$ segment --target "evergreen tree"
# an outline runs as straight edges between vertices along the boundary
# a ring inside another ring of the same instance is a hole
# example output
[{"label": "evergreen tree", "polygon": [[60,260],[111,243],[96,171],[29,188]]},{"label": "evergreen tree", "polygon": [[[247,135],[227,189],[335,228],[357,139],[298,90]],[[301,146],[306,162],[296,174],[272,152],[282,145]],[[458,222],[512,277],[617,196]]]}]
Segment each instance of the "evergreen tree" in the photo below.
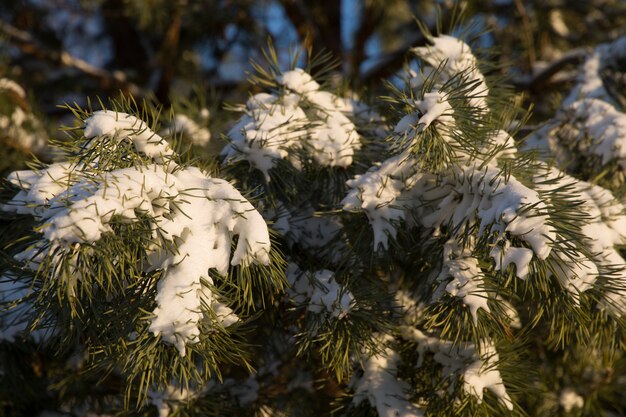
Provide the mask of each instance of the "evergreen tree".
[{"label": "evergreen tree", "polygon": [[[0,275],[0,400],[6,415],[160,415],[444,416],[557,415],[614,416],[626,414],[624,336],[626,305],[626,224],[622,142],[626,140],[625,96],[620,74],[625,73],[626,37],[596,47],[585,55],[574,85],[552,118],[526,135],[529,113],[494,69],[492,51],[470,46],[473,34],[457,23],[447,32],[420,26],[426,45],[412,48],[405,69],[386,83],[383,97],[358,96],[349,80],[338,80],[330,54],[298,56],[284,64],[271,44],[255,67],[246,104],[228,106],[239,118],[217,138],[206,126],[213,113],[204,101],[175,103],[171,115],[149,100],[137,103],[131,96],[66,107],[76,120],[43,159],[8,175],[2,191],[2,271]],[[26,100],[23,90],[4,79],[0,89]],[[11,106],[6,126],[21,127]]]}]

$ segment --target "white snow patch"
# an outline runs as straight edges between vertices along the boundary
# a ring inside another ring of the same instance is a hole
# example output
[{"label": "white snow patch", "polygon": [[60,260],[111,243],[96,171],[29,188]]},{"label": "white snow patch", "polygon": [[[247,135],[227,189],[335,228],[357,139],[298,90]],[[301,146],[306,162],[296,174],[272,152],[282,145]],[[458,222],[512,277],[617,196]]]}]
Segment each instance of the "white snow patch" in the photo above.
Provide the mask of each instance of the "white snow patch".
[{"label": "white snow patch", "polygon": [[450,240],[444,244],[443,260],[443,264],[441,272],[436,280],[443,282],[445,289],[450,295],[458,297],[462,299],[464,304],[468,307],[473,319],[475,325],[478,321],[477,314],[478,309],[483,309],[486,313],[490,313],[490,309],[488,305],[489,296],[484,288],[484,275],[478,264],[478,260],[472,256],[472,251],[470,247],[462,248],[455,240]]},{"label": "white snow patch", "polygon": [[403,154],[385,160],[380,166],[375,166],[362,175],[357,175],[347,182],[349,190],[341,203],[345,211],[363,211],[367,216],[374,234],[374,248],[376,249],[380,246],[387,249],[389,237],[395,237],[396,233],[394,222],[405,218],[406,206],[410,204],[411,200],[402,198],[411,190],[418,196],[423,193],[432,177],[418,172],[415,159]]},{"label": "white snow patch", "polygon": [[20,149],[37,154],[40,154],[45,151],[47,146],[46,133],[39,119],[32,112],[25,112],[20,106],[16,106],[10,115],[0,115],[0,128],[3,137],[7,139],[8,143]]},{"label": "white snow patch", "polygon": [[[408,383],[397,378],[397,367],[400,357],[397,352],[386,346],[379,354],[370,356],[365,362],[363,376],[355,382],[354,387],[353,404],[359,404],[366,400],[375,408],[379,416],[384,417],[422,417],[426,414],[418,406],[407,399]],[[388,336],[382,342],[388,342],[392,338]]]},{"label": "white snow patch", "polygon": [[[626,242],[626,211],[624,205],[617,200],[610,191],[599,186],[575,179],[553,168],[546,174],[538,176],[538,180],[545,183],[538,186],[548,191],[552,188],[564,188],[569,189],[573,199],[580,203],[580,212],[588,215],[579,231],[583,234],[583,243],[591,256],[589,257],[576,250],[569,250],[567,254],[560,251],[554,251],[556,258],[551,260],[554,272],[564,288],[568,290],[577,303],[580,294],[594,286],[602,268],[617,270],[611,274],[621,287],[626,288],[626,262],[616,247]],[[622,306],[626,305],[622,298],[625,290],[619,290],[605,293],[606,302],[603,307],[621,315]],[[552,184],[546,185],[545,180],[550,180]]]},{"label": "white snow patch", "polygon": [[291,264],[287,271],[287,277],[291,287],[288,291],[291,299],[298,304],[307,304],[307,310],[313,313],[318,314],[325,312],[334,318],[340,319],[345,317],[351,310],[355,301],[351,292],[339,284],[335,279],[334,272],[327,270],[322,270],[314,272],[302,272],[295,265]]},{"label": "white snow patch", "polygon": [[278,75],[276,79],[278,83],[289,89],[295,93],[302,95],[320,90],[320,86],[312,77],[312,76],[300,68],[296,68],[296,69],[284,72],[283,74]]},{"label": "white snow patch", "polygon": [[164,136],[170,136],[178,133],[182,133],[194,144],[200,146],[206,146],[209,144],[211,137],[211,132],[205,127],[201,126],[192,119],[183,114],[176,114],[169,127],[163,132]]},{"label": "white snow patch", "polygon": [[[247,160],[253,168],[260,170],[269,181],[269,170],[274,167],[278,159],[287,159],[290,148],[299,144],[307,135],[306,127],[309,123],[307,116],[299,106],[300,97],[295,94],[289,94],[281,98],[270,94],[260,93],[250,98],[247,103],[245,113],[227,134],[231,141],[223,150],[222,154],[225,158],[225,163],[241,160]],[[292,161],[298,168],[299,162]]]},{"label": "white snow patch", "polygon": [[453,112],[452,106],[450,104],[442,93],[438,91],[432,91],[434,92],[425,93],[423,99],[415,102],[415,106],[418,108],[422,115],[418,121],[418,125],[423,125],[423,129],[427,128],[436,120],[442,123],[454,123]]},{"label": "white snow patch", "polygon": [[87,139],[105,136],[119,141],[130,140],[134,145],[137,150],[152,158],[157,162],[161,163],[173,156],[174,152],[167,142],[149,128],[145,122],[129,114],[107,110],[101,110],[93,113],[89,118],[85,120],[84,135]]},{"label": "white snow patch", "polygon": [[[475,95],[470,97],[469,101],[471,105],[480,109],[487,109],[486,97],[488,93],[488,88],[485,82],[485,78],[478,69],[476,57],[472,53],[471,48],[466,43],[459,39],[448,35],[440,35],[430,39],[433,44],[423,47],[417,47],[412,49],[413,52],[425,61],[433,68],[442,68],[442,78],[441,82],[446,82],[449,78],[462,73],[470,81],[476,83],[471,92]],[[432,74],[432,69],[426,69],[421,76],[428,76]],[[412,84],[421,86],[421,82],[412,81]]]},{"label": "white snow patch", "polygon": [[292,91],[301,95],[305,102],[312,106],[307,117],[312,121],[306,142],[316,162],[322,166],[333,166],[346,167],[351,165],[354,152],[361,147],[360,138],[353,123],[347,116],[353,113],[359,106],[354,103],[327,91],[321,91],[320,86],[310,75],[300,68],[285,72],[277,77],[277,81]]},{"label": "white snow patch", "polygon": [[602,164],[604,165],[613,160],[617,160],[622,169],[626,171],[626,114],[617,110],[611,105],[603,101],[592,98],[585,98],[571,104],[569,108],[576,124],[582,128],[587,137],[591,139],[592,143],[589,150],[602,158]]},{"label": "white snow patch", "polygon": [[186,402],[201,395],[204,391],[202,390],[197,391],[173,384],[169,384],[164,391],[150,389],[147,393],[147,402],[157,408],[159,417],[167,417],[172,413],[177,411],[181,404]]},{"label": "white snow patch", "polygon": [[486,233],[497,235],[496,243],[503,242],[504,253],[498,249],[491,251],[497,266],[505,267],[514,262],[517,267],[517,275],[522,278],[526,276],[530,260],[528,251],[522,251],[505,244],[508,242],[507,233],[528,243],[537,259],[546,259],[550,253],[556,234],[550,225],[546,205],[537,192],[527,187],[514,177],[509,175],[508,182],[498,168],[492,165],[485,166],[482,170],[477,169],[476,165],[463,167],[456,177],[446,179],[452,190],[438,203],[436,211],[421,220],[424,225],[434,227],[450,222],[456,231],[477,223],[479,237]]},{"label": "white snow patch", "polygon": [[482,341],[478,347],[470,342],[454,344],[453,342],[428,336],[419,330],[412,327],[403,326],[401,335],[406,340],[415,342],[420,356],[417,365],[420,366],[423,362],[425,352],[434,353],[434,360],[443,366],[443,374],[449,376],[455,375],[463,377],[463,389],[466,394],[476,397],[479,404],[483,401],[483,391],[487,389],[497,396],[500,403],[510,410],[514,409],[513,404],[508,394],[497,366],[499,359],[496,349],[490,341]]},{"label": "white snow patch", "polygon": [[568,413],[575,409],[579,409],[583,408],[584,404],[584,398],[571,388],[566,388],[561,391],[559,397],[559,405]]},{"label": "white snow patch", "polygon": [[[226,181],[208,177],[196,168],[179,169],[170,174],[162,164],[120,169],[105,173],[99,178],[58,163],[43,171],[27,173],[19,172],[10,177],[16,185],[23,187],[22,191],[1,209],[31,214],[42,223],[41,230],[45,239],[17,255],[15,259],[26,260],[30,268],[35,269],[44,257],[56,253],[56,249],[70,253],[74,244],[95,243],[106,233],[112,233],[111,221],[115,218],[126,222],[149,221],[152,227],[155,244],[150,255],[148,270],[162,269],[166,272],[158,284],[157,305],[149,330],[167,342],[176,346],[181,355],[185,356],[185,345],[199,341],[200,332],[199,322],[205,318],[201,308],[203,302],[212,305],[220,326],[229,326],[238,320],[230,309],[213,298],[213,294],[200,284],[202,279],[211,282],[207,271],[213,267],[221,274],[226,274],[230,265],[269,264],[270,241],[267,227],[262,217],[240,193]],[[239,239],[231,260],[231,242],[234,235],[238,235]],[[72,181],[57,181],[68,177],[68,172],[74,172]],[[167,249],[175,246],[176,250]]]},{"label": "white snow patch", "polygon": [[15,93],[19,98],[26,99],[26,92],[19,84],[12,80],[7,78],[0,78],[0,90],[9,91]]},{"label": "white snow patch", "polygon": [[224,150],[225,162],[240,160],[248,160],[252,167],[261,170],[268,180],[268,171],[275,166],[278,159],[288,159],[296,168],[300,167],[301,162],[292,157],[293,151],[300,149],[307,150],[319,166],[346,167],[352,164],[354,153],[361,147],[360,138],[355,126],[348,116],[361,117],[375,117],[373,113],[368,111],[355,100],[339,97],[332,93],[320,90],[320,85],[304,70],[298,68],[276,76],[276,81],[285,88],[286,92],[271,94],[263,93],[253,96],[247,103],[245,113],[227,135],[232,141]]},{"label": "white snow patch", "polygon": [[588,55],[584,63],[579,70],[577,80],[577,84],[563,102],[563,106],[566,107],[581,99],[598,99],[603,101],[612,105],[618,106],[618,104],[611,96],[605,87],[602,74],[606,69],[614,66],[618,66],[617,62],[626,57],[626,36],[622,36],[611,43],[606,43],[596,46],[592,53]]},{"label": "white snow patch", "polygon": [[72,173],[77,167],[69,163],[53,163],[39,170],[29,170],[15,171],[8,175],[7,180],[12,184],[18,187],[20,190],[10,201],[0,207],[1,210],[21,214],[30,214],[37,216],[47,210],[47,206],[54,198],[62,193],[75,182],[75,177]]}]

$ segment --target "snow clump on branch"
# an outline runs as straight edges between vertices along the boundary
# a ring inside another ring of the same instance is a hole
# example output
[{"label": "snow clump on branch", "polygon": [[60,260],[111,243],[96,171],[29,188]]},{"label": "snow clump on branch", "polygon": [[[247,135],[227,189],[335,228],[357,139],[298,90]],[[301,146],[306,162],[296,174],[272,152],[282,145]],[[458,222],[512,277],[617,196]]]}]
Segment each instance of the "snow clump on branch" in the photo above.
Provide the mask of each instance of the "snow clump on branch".
[{"label": "snow clump on branch", "polygon": [[287,277],[291,287],[289,290],[290,298],[297,304],[307,304],[307,310],[315,314],[326,313],[335,318],[340,319],[346,316],[350,311],[354,303],[354,297],[351,292],[340,285],[335,279],[334,272],[327,270],[323,270],[312,272],[305,272],[301,271],[292,263],[287,272]]},{"label": "snow clump on branch", "polygon": [[432,74],[436,68],[441,68],[438,81],[443,83],[452,77],[460,74],[470,82],[474,84],[471,90],[472,96],[469,100],[470,104],[475,107],[481,109],[487,109],[486,97],[489,91],[484,76],[478,68],[478,61],[472,52],[470,46],[461,40],[452,36],[446,35],[438,35],[440,36],[430,38],[432,45],[413,48],[412,51],[419,57],[425,61],[428,65],[420,76],[416,77],[411,80],[411,85],[415,88],[419,87],[423,85],[423,80]]},{"label": "snow clump on branch", "polygon": [[[364,374],[353,382],[354,393],[352,401],[356,405],[366,400],[375,408],[379,416],[390,417],[425,417],[424,411],[407,399],[407,392],[410,387],[406,381],[399,380],[397,376],[400,359],[400,355],[390,347],[384,347],[380,352],[364,360]],[[385,336],[381,342],[388,343],[392,340],[391,336]]]},{"label": "snow clump on branch", "polygon": [[491,391],[508,410],[513,410],[513,404],[508,394],[497,366],[499,357],[492,342],[482,341],[478,346],[469,342],[459,344],[450,341],[428,336],[419,330],[408,326],[403,326],[401,335],[403,339],[416,343],[419,354],[418,367],[424,362],[425,353],[429,352],[434,353],[434,360],[443,366],[443,374],[448,377],[454,376],[463,378],[463,390],[465,394],[475,397],[479,405],[483,400],[483,393],[485,389]]},{"label": "snow clump on branch", "polygon": [[266,181],[270,179],[269,170],[275,167],[278,159],[286,159],[298,170],[303,162],[292,155],[298,149],[308,152],[318,166],[346,168],[352,164],[354,155],[361,147],[360,137],[354,124],[349,117],[357,118],[368,113],[362,104],[322,90],[319,84],[307,73],[299,68],[279,74],[274,81],[284,88],[285,92],[260,93],[251,97],[243,110],[244,114],[227,134],[231,142],[222,151],[226,163],[241,160],[247,160],[253,168],[260,170],[264,174]]},{"label": "snow clump on branch", "polygon": [[[203,282],[213,283],[208,273],[211,268],[224,275],[231,265],[269,264],[270,239],[265,221],[250,203],[228,182],[208,176],[195,167],[180,168],[171,159],[175,154],[162,138],[148,128],[144,122],[130,115],[100,110],[86,120],[84,137],[101,139],[106,137],[117,141],[130,140],[137,149],[160,163],[113,170],[94,175],[93,167],[79,164],[58,163],[37,171],[19,171],[9,175],[9,181],[20,189],[16,196],[1,208],[6,211],[32,215],[40,224],[42,239],[15,257],[34,270],[48,257],[72,256],[76,244],[96,244],[105,234],[114,233],[114,223],[149,222],[153,242],[148,249],[145,272],[161,269],[165,273],[157,285],[156,306],[149,330],[176,347],[183,357],[186,352],[185,345],[200,341],[200,322],[206,319],[202,305],[211,306],[221,326],[228,326],[239,320],[233,311],[219,301]],[[233,254],[231,248],[234,235],[239,237]]]}]

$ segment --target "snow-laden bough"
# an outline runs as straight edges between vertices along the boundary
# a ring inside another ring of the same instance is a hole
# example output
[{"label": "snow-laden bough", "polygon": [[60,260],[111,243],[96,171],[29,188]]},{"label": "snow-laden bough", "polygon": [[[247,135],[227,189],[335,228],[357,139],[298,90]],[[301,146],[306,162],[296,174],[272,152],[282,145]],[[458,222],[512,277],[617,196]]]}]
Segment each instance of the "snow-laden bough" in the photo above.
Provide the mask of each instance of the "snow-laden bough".
[{"label": "snow-laden bough", "polygon": [[[227,181],[210,177],[194,167],[181,168],[168,158],[167,165],[158,163],[109,171],[94,175],[87,165],[55,164],[37,171],[19,171],[9,175],[9,180],[21,190],[1,210],[32,215],[40,224],[42,239],[16,255],[16,259],[25,261],[27,267],[35,271],[48,255],[58,260],[60,256],[72,256],[74,245],[95,244],[105,235],[116,232],[113,223],[149,222],[153,242],[148,249],[145,271],[164,270],[157,287],[156,306],[149,330],[167,343],[174,344],[183,357],[186,352],[186,345],[199,342],[201,334],[201,321],[209,319],[201,306],[209,305],[221,326],[228,326],[239,320],[233,311],[218,300],[202,281],[212,283],[208,270],[214,269],[221,274],[227,274],[230,265],[269,264],[270,239],[265,221],[250,203]],[[105,136],[118,140],[131,140],[138,149],[159,162],[174,154],[169,145],[134,116],[110,112],[98,112],[87,121],[85,136],[93,137]],[[238,236],[237,246],[231,254],[233,236]]]}]

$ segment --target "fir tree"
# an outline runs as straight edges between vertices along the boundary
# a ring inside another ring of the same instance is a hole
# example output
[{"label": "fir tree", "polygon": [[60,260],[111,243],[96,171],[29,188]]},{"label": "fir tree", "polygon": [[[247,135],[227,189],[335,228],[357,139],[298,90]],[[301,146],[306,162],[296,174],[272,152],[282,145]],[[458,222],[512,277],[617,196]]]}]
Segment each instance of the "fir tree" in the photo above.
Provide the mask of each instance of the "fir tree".
[{"label": "fir tree", "polygon": [[626,263],[622,250],[626,237],[622,143],[626,138],[623,91],[605,82],[606,74],[623,72],[625,38],[598,46],[585,57],[577,82],[553,118],[527,136],[522,129],[529,116],[490,65],[490,52],[469,46],[471,36],[455,27],[447,33],[420,27],[428,44],[411,49],[411,68],[387,83],[384,97],[362,98],[334,77],[330,55],[296,57],[284,66],[271,44],[252,76],[253,91],[245,104],[229,106],[239,119],[223,132],[221,151],[206,123],[212,115],[204,102],[179,104],[170,118],[148,100],[138,104],[130,97],[67,108],[76,120],[56,146],[55,163],[38,162],[7,175],[0,209],[3,216],[0,333],[1,402],[7,415],[260,415],[406,416],[617,415],[624,413],[624,314],[626,310]]}]

